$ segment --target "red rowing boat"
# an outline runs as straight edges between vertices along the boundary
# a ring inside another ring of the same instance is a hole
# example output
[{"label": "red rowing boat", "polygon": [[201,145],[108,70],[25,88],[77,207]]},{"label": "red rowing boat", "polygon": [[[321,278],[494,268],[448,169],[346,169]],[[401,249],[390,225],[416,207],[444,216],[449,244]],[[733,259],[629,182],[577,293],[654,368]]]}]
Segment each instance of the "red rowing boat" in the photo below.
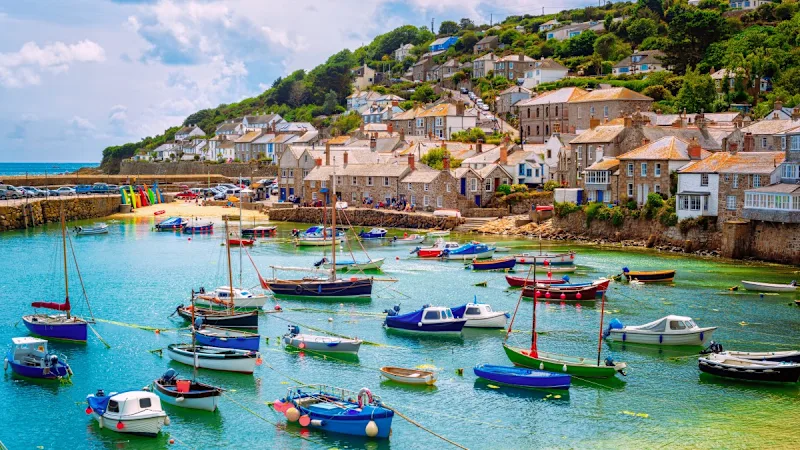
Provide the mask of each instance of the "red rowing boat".
[{"label": "red rowing boat", "polygon": [[161,215],[165,213],[165,210],[161,210],[154,212],[154,215],[159,216],[157,215]]},{"label": "red rowing boat", "polygon": [[228,239],[228,244],[232,246],[252,246],[256,240],[252,239],[241,239],[231,238],[233,239]]},{"label": "red rowing boat", "polygon": [[[521,277],[506,275],[506,279],[509,285],[513,287],[533,286],[535,281],[531,278]],[[536,279],[535,284],[564,284],[567,282],[562,279]]]},{"label": "red rowing boat", "polygon": [[556,301],[561,300],[578,301],[580,300],[587,301],[596,299],[598,287],[594,285],[579,287],[567,287],[563,288],[556,285],[549,285],[551,286],[525,287],[523,290],[523,297],[533,298],[538,293],[537,298]]}]

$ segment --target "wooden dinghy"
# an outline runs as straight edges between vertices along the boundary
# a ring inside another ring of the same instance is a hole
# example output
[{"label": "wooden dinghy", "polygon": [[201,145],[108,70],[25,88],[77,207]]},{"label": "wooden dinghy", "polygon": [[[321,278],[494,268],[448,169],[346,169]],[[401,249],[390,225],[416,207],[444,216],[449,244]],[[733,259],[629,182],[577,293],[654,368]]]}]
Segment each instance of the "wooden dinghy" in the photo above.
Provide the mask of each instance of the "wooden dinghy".
[{"label": "wooden dinghy", "polygon": [[416,385],[433,385],[437,381],[435,372],[417,369],[410,369],[398,367],[386,366],[381,368],[380,367],[381,374],[390,380],[400,383]]},{"label": "wooden dinghy", "polygon": [[627,267],[623,269],[623,274],[628,281],[635,280],[643,283],[666,282],[673,282],[676,272],[675,270],[645,271],[630,271]]},{"label": "wooden dinghy", "polygon": [[748,281],[742,280],[741,282],[744,288],[750,291],[763,292],[785,293],[788,292],[796,292],[797,288],[797,285],[795,281],[788,284],[779,284]]}]

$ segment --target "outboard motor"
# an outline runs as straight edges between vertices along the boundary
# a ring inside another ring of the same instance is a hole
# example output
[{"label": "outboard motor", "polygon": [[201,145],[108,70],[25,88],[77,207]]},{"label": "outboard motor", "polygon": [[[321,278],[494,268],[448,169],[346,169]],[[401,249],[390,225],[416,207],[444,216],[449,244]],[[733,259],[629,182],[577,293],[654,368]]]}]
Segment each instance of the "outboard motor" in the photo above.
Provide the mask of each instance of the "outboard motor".
[{"label": "outboard motor", "polygon": [[627,273],[630,272],[628,267],[623,267],[622,269],[623,273]]},{"label": "outboard motor", "polygon": [[398,304],[391,309],[384,310],[384,314],[385,313],[389,316],[395,316],[399,314],[400,309],[400,305]]},{"label": "outboard motor", "polygon": [[49,360],[49,367],[55,367],[58,363],[59,359],[57,355],[53,354],[52,354],[48,356]]},{"label": "outboard motor", "polygon": [[173,369],[168,369],[162,376],[159,381],[164,384],[173,384],[177,377],[177,372]]},{"label": "outboard motor", "polygon": [[565,283],[569,283],[570,279],[569,275],[565,275],[561,278],[564,282],[565,280]]},{"label": "outboard motor", "polygon": [[175,315],[177,312],[185,306],[182,304],[181,304],[177,306],[175,310],[170,316],[171,317]]},{"label": "outboard motor", "polygon": [[606,366],[611,367],[615,366],[615,363],[611,356],[607,356],[604,362]]},{"label": "outboard motor", "polygon": [[98,389],[95,394],[95,397],[104,397],[105,395],[104,390],[102,389]]},{"label": "outboard motor", "polygon": [[300,333],[300,329],[299,326],[295,325],[288,325],[288,333],[292,336],[298,335]]},{"label": "outboard motor", "polygon": [[296,229],[292,229],[291,234],[292,237],[298,237],[299,235],[299,230],[295,228]]},{"label": "outboard motor", "polygon": [[198,330],[202,327],[203,322],[203,318],[201,317],[196,317],[194,323],[195,329],[199,329]]},{"label": "outboard motor", "polygon": [[319,267],[323,264],[329,261],[324,257],[318,261],[315,264],[314,262],[314,267]]},{"label": "outboard motor", "polygon": [[700,352],[702,354],[719,353],[723,352],[723,346],[715,341],[711,341],[708,347]]},{"label": "outboard motor", "polygon": [[609,322],[609,325],[606,331],[604,331],[603,336],[604,338],[609,336],[612,329],[623,329],[624,325],[619,319],[615,318]]},{"label": "outboard motor", "polygon": [[421,248],[419,246],[410,251],[410,254],[414,254],[419,252]]}]

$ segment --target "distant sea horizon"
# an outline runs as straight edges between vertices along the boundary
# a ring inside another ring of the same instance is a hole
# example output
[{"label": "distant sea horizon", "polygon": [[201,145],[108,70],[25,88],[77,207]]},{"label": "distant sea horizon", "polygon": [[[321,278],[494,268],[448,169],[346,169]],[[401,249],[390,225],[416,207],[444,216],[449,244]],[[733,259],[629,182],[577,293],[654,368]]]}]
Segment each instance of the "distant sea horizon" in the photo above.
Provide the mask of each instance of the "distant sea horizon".
[{"label": "distant sea horizon", "polygon": [[7,162],[0,162],[0,177],[4,176],[25,175],[63,174],[69,172],[74,172],[83,167],[97,167],[100,162]]}]

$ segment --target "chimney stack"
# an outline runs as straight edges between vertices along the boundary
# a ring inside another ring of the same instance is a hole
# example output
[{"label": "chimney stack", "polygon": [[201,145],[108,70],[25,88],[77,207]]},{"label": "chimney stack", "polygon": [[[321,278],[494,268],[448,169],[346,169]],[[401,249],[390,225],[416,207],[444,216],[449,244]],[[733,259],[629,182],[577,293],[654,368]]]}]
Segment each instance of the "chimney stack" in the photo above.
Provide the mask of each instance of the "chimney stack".
[{"label": "chimney stack", "polygon": [[387,124],[387,131],[390,137],[391,136],[393,135],[393,124],[390,120]]},{"label": "chimney stack", "polygon": [[746,132],[744,138],[744,142],[743,151],[746,152],[751,152],[755,151],[755,138],[751,132]]},{"label": "chimney stack", "polygon": [[774,111],[781,111],[783,107],[783,104],[781,100],[775,100],[774,105]]},{"label": "chimney stack", "polygon": [[626,116],[623,120],[625,129],[626,128],[630,128],[632,125],[632,121],[631,117]]},{"label": "chimney stack", "polygon": [[343,156],[343,166],[346,167],[348,163],[348,152],[346,151],[344,151]]},{"label": "chimney stack", "polygon": [[374,152],[376,150],[377,142],[375,135],[374,135],[372,136],[371,136],[369,145],[370,149],[370,150]]},{"label": "chimney stack", "polygon": [[482,147],[483,141],[482,139],[478,139],[476,143],[476,153],[480,154],[481,152],[482,154]]},{"label": "chimney stack", "polygon": [[401,141],[405,141],[405,129],[401,126],[399,133],[400,133],[400,139]]},{"label": "chimney stack", "polygon": [[600,120],[593,117],[591,117],[589,123],[590,129],[594,129],[600,124]]},{"label": "chimney stack", "polygon": [[800,107],[796,106],[792,109],[792,120],[796,120],[800,119]]},{"label": "chimney stack", "polygon": [[736,143],[729,143],[728,145],[728,149],[729,153],[734,154],[736,154],[738,151],[738,144]]},{"label": "chimney stack", "polygon": [[459,116],[463,116],[465,112],[465,105],[463,101],[459,100],[456,104],[456,115]]},{"label": "chimney stack", "polygon": [[330,144],[328,140],[325,145],[325,164],[326,166],[330,166]]},{"label": "chimney stack", "polygon": [[450,171],[450,157],[446,154],[445,154],[442,161],[443,163],[443,170],[446,171]]},{"label": "chimney stack", "polygon": [[692,138],[691,142],[689,143],[688,150],[688,155],[691,160],[697,160],[701,159],[701,147],[699,143],[696,138]]},{"label": "chimney stack", "polygon": [[315,161],[315,165],[318,167],[322,165],[322,158],[316,158]]},{"label": "chimney stack", "polygon": [[412,172],[413,171],[415,170],[415,159],[413,153],[412,153],[408,155],[408,165]]},{"label": "chimney stack", "polygon": [[505,143],[500,147],[500,151],[499,164],[504,166],[508,164],[508,148]]}]

